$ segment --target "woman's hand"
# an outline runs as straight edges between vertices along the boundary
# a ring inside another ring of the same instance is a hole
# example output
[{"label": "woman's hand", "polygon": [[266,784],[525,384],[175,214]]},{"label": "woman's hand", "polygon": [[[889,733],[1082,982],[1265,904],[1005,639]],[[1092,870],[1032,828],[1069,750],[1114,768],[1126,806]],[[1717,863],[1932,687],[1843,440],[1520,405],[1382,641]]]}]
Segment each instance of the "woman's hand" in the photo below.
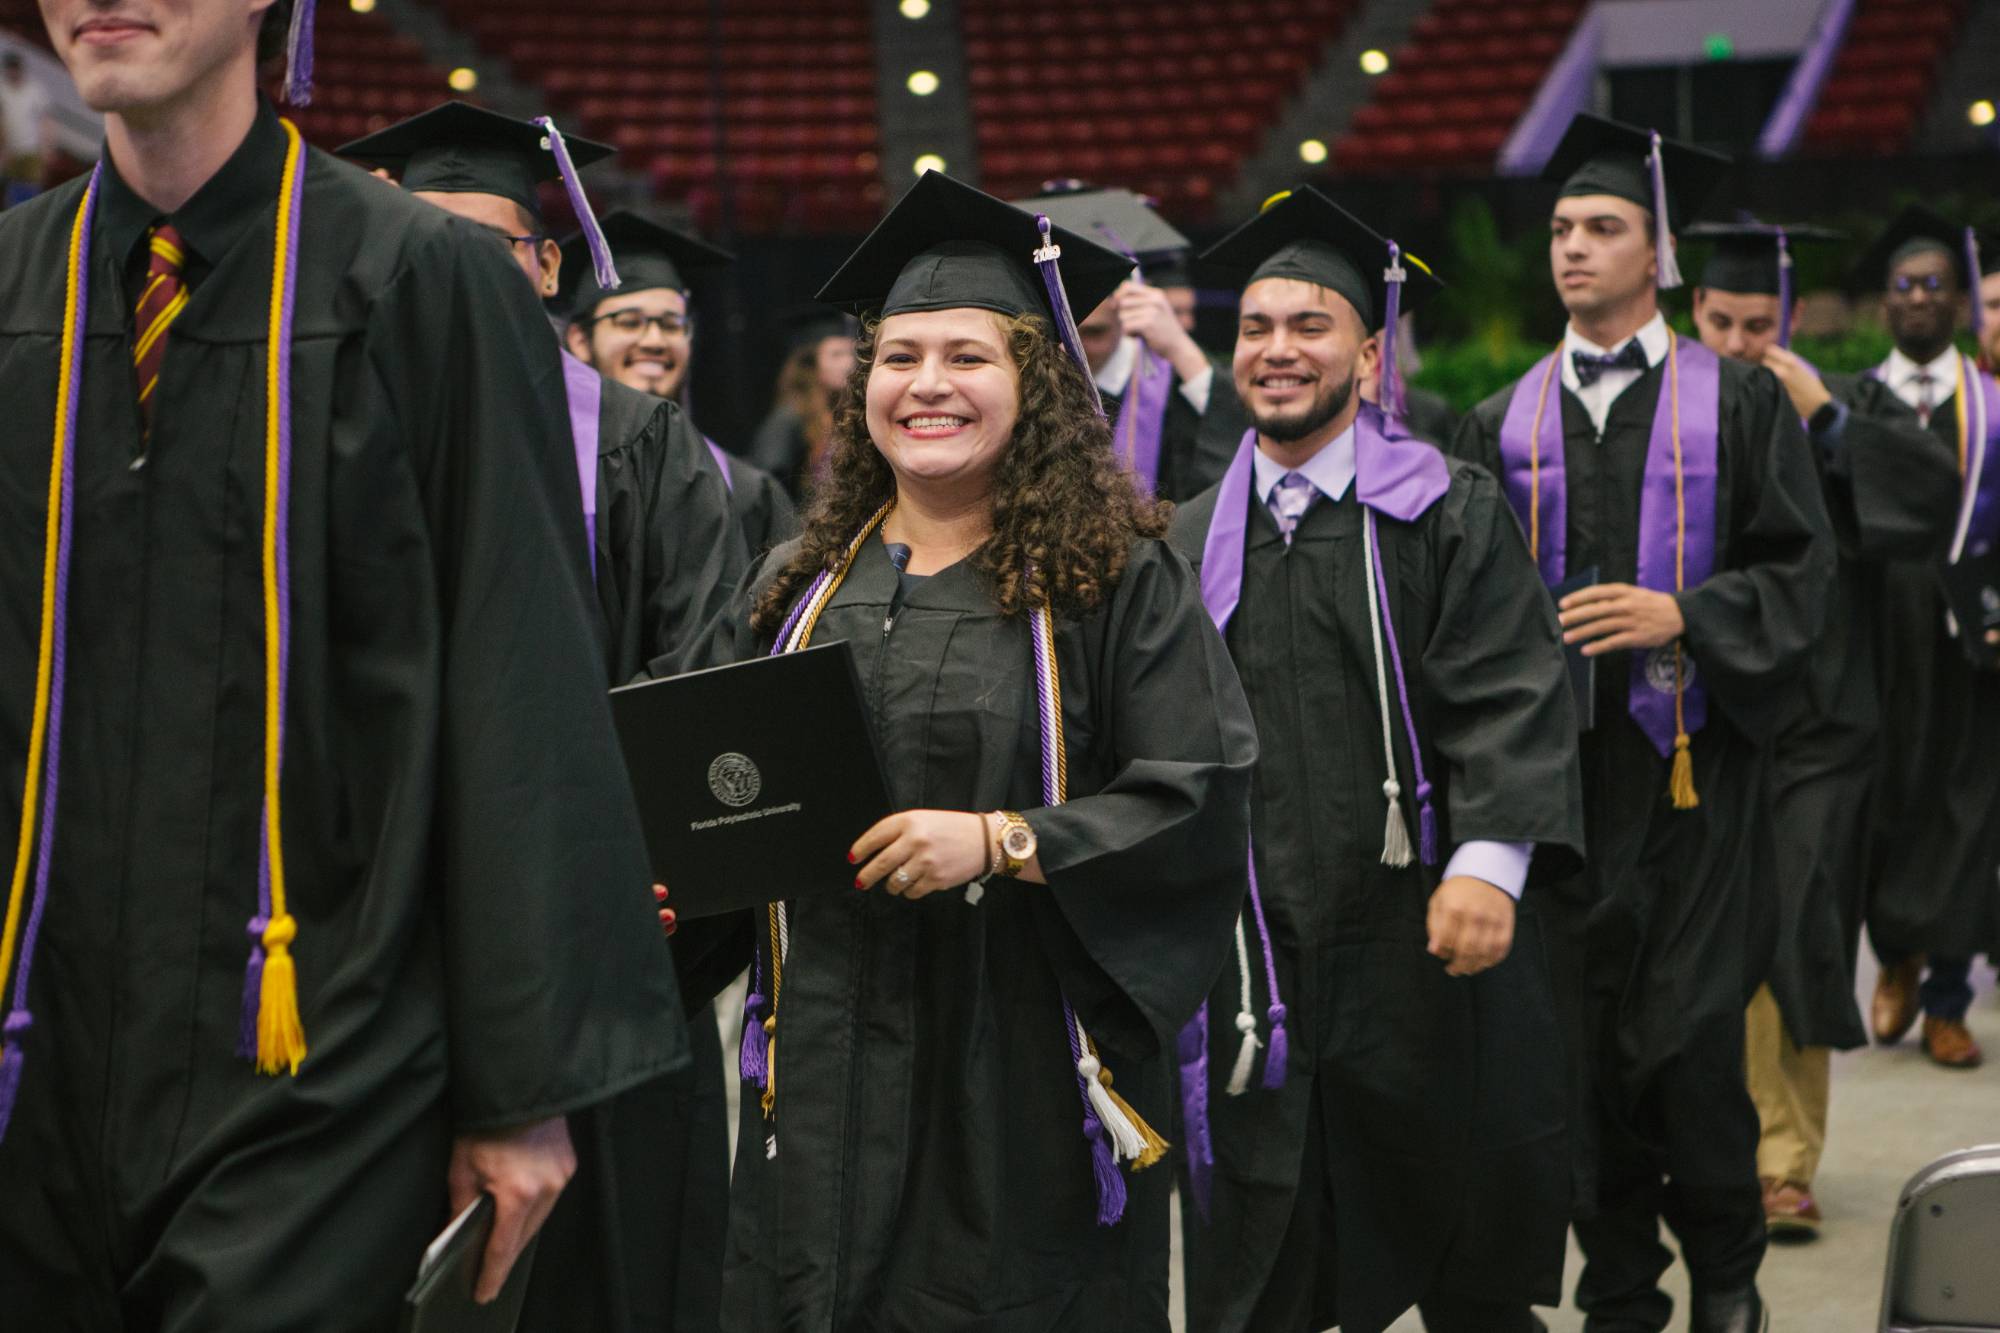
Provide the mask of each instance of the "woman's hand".
[{"label": "woman's hand", "polygon": [[986,874],[991,862],[991,846],[985,817],[975,813],[933,810],[913,810],[891,815],[873,825],[849,850],[849,862],[860,865],[855,887],[866,890],[881,882],[894,895],[913,899],[970,882]]},{"label": "woman's hand", "polygon": [[673,908],[666,905],[670,892],[665,885],[657,883],[653,885],[654,898],[659,905],[658,916],[664,935],[670,938],[677,932],[677,915]]}]

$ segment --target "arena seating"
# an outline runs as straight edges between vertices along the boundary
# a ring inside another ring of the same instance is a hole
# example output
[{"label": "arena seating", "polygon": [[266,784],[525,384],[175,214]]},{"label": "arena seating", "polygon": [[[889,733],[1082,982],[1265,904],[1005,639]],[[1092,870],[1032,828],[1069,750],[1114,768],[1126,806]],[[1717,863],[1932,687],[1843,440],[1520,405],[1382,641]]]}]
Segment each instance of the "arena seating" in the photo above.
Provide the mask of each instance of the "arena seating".
[{"label": "arena seating", "polygon": [[1841,51],[1808,121],[1803,143],[1810,152],[1854,154],[1889,154],[1908,148],[1930,97],[1939,65],[1964,20],[1965,0],[1859,0]]},{"label": "arena seating", "polygon": [[1333,164],[1344,175],[1382,175],[1447,171],[1478,174],[1489,170],[1512,128],[1527,107],[1587,6],[1586,0],[1441,0],[1416,24],[1409,41],[1394,55],[1389,72],[1377,78],[1370,101],[1358,110],[1349,130],[1334,147]]},{"label": "arena seating", "polygon": [[1354,9],[1354,0],[1301,0],[1278,8],[1253,0],[1120,0],[1081,6],[1066,0],[1011,0],[1005,4],[968,5],[961,11],[984,188],[1004,196],[1027,194],[1051,177],[1078,177],[1139,190],[1160,200],[1167,213],[1191,222],[1209,218],[1217,190],[1224,188]]},{"label": "arena seating", "polygon": [[449,89],[447,72],[430,64],[418,42],[397,32],[389,22],[376,13],[356,13],[344,3],[323,3],[317,7],[313,100],[309,106],[287,110],[308,141],[322,147],[332,147],[426,109],[449,97],[466,97]]},{"label": "arena seating", "polygon": [[[592,0],[589,5],[552,9],[538,0],[440,0],[446,16],[490,54],[510,61],[515,76],[541,88],[558,114],[567,113],[576,131],[617,145],[624,167],[648,174],[660,195],[687,203],[701,227],[714,228],[721,204],[720,185],[726,169],[737,226],[754,231],[864,230],[881,212],[875,73],[868,8],[857,0],[730,0],[716,43],[706,0]],[[718,144],[717,85],[726,98],[726,133]]]}]

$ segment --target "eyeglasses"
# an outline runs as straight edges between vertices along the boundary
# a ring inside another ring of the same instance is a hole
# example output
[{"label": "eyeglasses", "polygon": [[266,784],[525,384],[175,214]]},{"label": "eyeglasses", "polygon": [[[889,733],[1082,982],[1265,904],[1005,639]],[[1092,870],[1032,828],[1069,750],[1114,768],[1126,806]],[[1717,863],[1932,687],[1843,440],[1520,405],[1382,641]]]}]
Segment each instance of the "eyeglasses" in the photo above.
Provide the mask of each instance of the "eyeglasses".
[{"label": "eyeglasses", "polygon": [[689,324],[684,316],[673,314],[648,315],[639,309],[624,309],[584,321],[591,325],[606,323],[621,333],[640,336],[649,326],[657,327],[664,336],[679,336],[688,332]]},{"label": "eyeglasses", "polygon": [[537,245],[548,237],[541,234],[533,233],[522,235],[512,235],[501,228],[483,224],[478,224],[510,246],[521,245]]},{"label": "eyeglasses", "polygon": [[1908,295],[1919,288],[1933,295],[1941,293],[1944,288],[1944,278],[1936,273],[1919,277],[1908,275],[1900,275],[1894,278],[1891,285],[1894,292],[1903,295]]}]

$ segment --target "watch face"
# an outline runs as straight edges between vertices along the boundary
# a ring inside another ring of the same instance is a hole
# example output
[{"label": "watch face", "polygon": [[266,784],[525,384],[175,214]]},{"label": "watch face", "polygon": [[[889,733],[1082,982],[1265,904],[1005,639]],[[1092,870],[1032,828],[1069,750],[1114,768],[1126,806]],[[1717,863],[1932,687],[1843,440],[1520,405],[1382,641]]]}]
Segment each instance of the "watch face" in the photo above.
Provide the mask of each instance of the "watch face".
[{"label": "watch face", "polygon": [[1002,842],[1003,850],[1011,857],[1020,861],[1034,854],[1036,846],[1036,838],[1031,828],[1016,826],[1008,829]]}]

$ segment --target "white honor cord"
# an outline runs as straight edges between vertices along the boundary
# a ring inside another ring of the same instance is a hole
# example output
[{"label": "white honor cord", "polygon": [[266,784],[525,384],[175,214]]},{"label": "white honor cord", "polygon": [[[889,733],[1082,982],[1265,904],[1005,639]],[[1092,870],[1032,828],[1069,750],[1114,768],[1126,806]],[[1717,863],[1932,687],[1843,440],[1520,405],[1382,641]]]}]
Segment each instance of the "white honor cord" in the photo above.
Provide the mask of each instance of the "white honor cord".
[{"label": "white honor cord", "polygon": [[1241,1041],[1226,1091],[1229,1096],[1240,1096],[1248,1088],[1256,1051],[1263,1046],[1256,1034],[1256,1021],[1252,1005],[1252,988],[1249,957],[1243,915],[1239,912],[1234,931],[1239,980],[1239,1009],[1235,1022]]},{"label": "white honor cord", "polygon": [[1382,863],[1397,868],[1408,866],[1413,861],[1413,853],[1399,801],[1401,789],[1397,779],[1386,665],[1383,647],[1379,597],[1380,571],[1372,522],[1365,508],[1363,514],[1364,555],[1367,584],[1366,596],[1368,607],[1387,777],[1382,788],[1387,804]]}]

